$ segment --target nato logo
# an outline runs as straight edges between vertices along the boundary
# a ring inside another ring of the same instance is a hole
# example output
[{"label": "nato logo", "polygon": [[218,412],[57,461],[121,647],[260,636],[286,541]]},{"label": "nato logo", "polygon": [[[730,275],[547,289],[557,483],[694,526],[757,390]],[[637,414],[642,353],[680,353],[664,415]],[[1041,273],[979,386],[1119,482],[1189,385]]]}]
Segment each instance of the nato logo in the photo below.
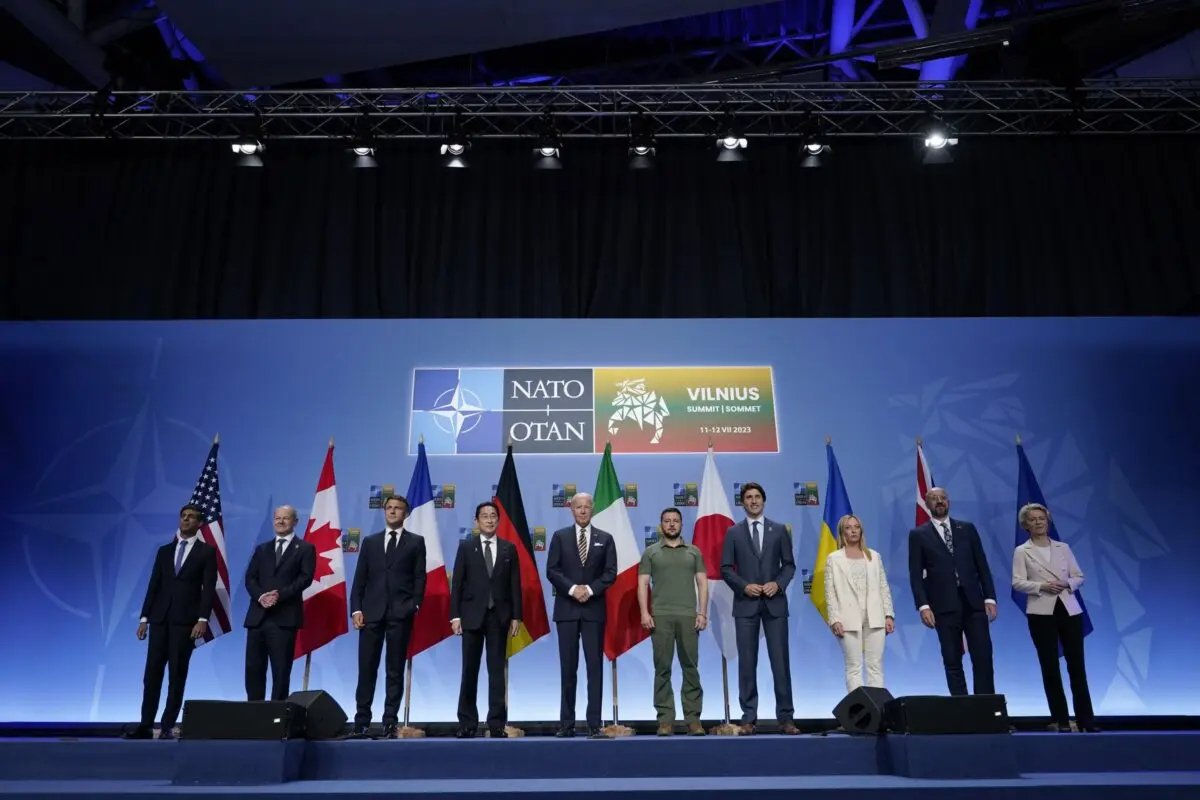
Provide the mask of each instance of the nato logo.
[{"label": "nato logo", "polygon": [[409,453],[416,454],[419,440],[422,435],[428,454],[491,454],[500,452],[506,443],[503,421],[504,399],[503,371],[494,369],[417,369],[414,373]]},{"label": "nato logo", "polygon": [[428,454],[495,454],[504,453],[511,439],[515,453],[594,453],[594,412],[592,370],[585,368],[432,368],[414,370],[412,411],[410,423],[409,454],[415,454],[422,435]]}]

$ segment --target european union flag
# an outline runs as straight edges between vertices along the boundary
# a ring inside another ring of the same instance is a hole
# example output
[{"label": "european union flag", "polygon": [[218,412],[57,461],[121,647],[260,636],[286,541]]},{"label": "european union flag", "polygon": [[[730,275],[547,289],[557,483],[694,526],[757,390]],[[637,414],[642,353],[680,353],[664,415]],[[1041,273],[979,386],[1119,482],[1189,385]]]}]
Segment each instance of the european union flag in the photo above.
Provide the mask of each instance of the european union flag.
[{"label": "european union flag", "polygon": [[[1018,440],[1017,449],[1019,463],[1018,472],[1017,503],[1018,512],[1025,504],[1036,503],[1048,507],[1033,470],[1021,444]],[[1081,593],[1076,592],[1076,597],[1082,610],[1082,629],[1085,637],[1093,631],[1093,626]],[[1014,547],[1021,546],[1030,536],[1021,526],[1019,516],[1015,524],[1016,531]],[[1026,596],[1014,589],[1011,593],[1013,600],[1024,615],[1026,606]],[[1049,524],[1049,536],[1052,540],[1061,541],[1051,514]],[[1060,658],[1062,654],[1060,642],[1059,651]]]}]

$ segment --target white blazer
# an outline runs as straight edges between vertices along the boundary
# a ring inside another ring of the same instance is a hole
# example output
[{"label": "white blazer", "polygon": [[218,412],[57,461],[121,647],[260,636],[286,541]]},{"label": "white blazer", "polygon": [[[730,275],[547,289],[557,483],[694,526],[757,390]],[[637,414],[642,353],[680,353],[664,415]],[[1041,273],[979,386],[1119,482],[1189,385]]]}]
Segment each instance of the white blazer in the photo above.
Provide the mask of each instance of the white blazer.
[{"label": "white blazer", "polygon": [[[1075,595],[1084,581],[1084,577],[1068,544],[1051,539],[1049,565],[1045,564],[1035,551],[1043,550],[1029,541],[1015,548],[1013,560],[1012,585],[1014,589],[1027,595],[1026,614],[1053,615],[1057,599],[1062,599],[1064,606],[1072,617],[1083,612]],[[1042,584],[1054,580],[1067,583],[1070,588],[1057,595],[1042,590]]]},{"label": "white blazer", "polygon": [[[850,581],[850,562],[843,549],[838,549],[829,555],[826,560],[824,582],[829,626],[840,622],[846,631],[861,632],[863,618],[863,609]],[[885,627],[885,617],[895,617],[890,590],[880,554],[876,551],[868,549],[872,558],[867,561],[867,626],[873,629]]]}]

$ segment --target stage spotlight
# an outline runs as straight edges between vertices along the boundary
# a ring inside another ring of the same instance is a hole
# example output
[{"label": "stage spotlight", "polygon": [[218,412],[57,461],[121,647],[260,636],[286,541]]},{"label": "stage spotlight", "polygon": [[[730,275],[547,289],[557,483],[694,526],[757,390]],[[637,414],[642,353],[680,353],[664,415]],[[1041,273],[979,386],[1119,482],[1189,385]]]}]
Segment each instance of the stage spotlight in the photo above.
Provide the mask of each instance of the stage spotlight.
[{"label": "stage spotlight", "polygon": [[538,138],[538,143],[534,150],[535,161],[534,165],[535,169],[546,170],[558,170],[563,168],[562,161],[562,142],[551,112],[546,110],[542,116],[539,125],[540,132]]},{"label": "stage spotlight", "polygon": [[365,143],[355,143],[348,151],[353,157],[353,166],[356,168],[373,168],[377,167],[377,162],[375,159],[375,148]]},{"label": "stage spotlight", "polygon": [[746,149],[748,142],[746,138],[739,133],[731,130],[717,139],[718,157],[717,162],[741,162],[746,157],[742,151]]},{"label": "stage spotlight", "polygon": [[950,128],[939,120],[935,119],[927,124],[923,139],[924,149],[922,160],[923,164],[944,164],[953,162],[953,157],[950,149],[958,144],[958,140]]},{"label": "stage spotlight", "polygon": [[469,165],[464,155],[470,147],[470,143],[466,136],[459,134],[453,134],[439,147],[443,166],[450,168],[465,168]]},{"label": "stage spotlight", "polygon": [[244,167],[263,167],[261,155],[266,149],[261,141],[255,137],[240,137],[232,143],[231,148],[236,160],[236,165]]},{"label": "stage spotlight", "polygon": [[368,110],[364,109],[355,122],[354,131],[347,152],[352,158],[354,168],[374,168],[378,166],[375,157],[375,142]]},{"label": "stage spotlight", "polygon": [[801,166],[805,168],[815,168],[823,166],[828,160],[830,156],[830,147],[812,138],[806,140],[801,149],[802,156],[801,161]]}]

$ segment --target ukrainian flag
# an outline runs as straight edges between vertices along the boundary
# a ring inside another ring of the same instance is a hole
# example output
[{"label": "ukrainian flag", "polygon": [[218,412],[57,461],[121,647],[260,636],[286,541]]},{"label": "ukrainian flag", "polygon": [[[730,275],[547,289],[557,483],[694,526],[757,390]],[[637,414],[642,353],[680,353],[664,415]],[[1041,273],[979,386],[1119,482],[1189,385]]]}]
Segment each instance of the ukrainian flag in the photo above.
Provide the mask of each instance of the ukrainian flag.
[{"label": "ukrainian flag", "polygon": [[821,530],[819,535],[818,550],[813,575],[811,599],[824,620],[828,623],[827,602],[824,583],[826,561],[829,555],[837,549],[837,524],[842,516],[853,513],[849,499],[831,443],[827,440],[828,477],[826,484],[826,496]]}]

